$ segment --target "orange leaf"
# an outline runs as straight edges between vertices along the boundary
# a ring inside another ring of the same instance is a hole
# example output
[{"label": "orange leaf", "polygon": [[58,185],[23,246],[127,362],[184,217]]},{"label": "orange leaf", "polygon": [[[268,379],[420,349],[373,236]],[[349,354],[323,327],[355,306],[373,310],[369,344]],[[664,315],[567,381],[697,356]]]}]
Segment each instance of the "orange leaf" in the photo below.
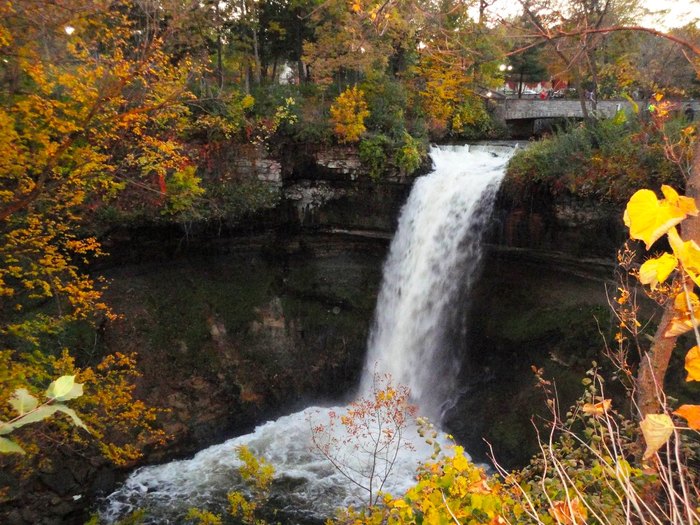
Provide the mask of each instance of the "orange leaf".
[{"label": "orange leaf", "polygon": [[685,358],[685,368],[688,373],[686,381],[700,381],[700,349],[697,345],[689,350]]},{"label": "orange leaf", "polygon": [[686,296],[686,292],[682,292],[674,298],[674,307],[676,311],[685,313],[689,312],[688,304],[689,302],[694,312],[700,313],[700,300],[695,293],[691,292]]},{"label": "orange leaf", "polygon": [[595,416],[599,416],[605,414],[609,409],[611,405],[611,399],[605,399],[595,404],[587,403],[582,406],[582,411],[587,414]]},{"label": "orange leaf", "polygon": [[[681,335],[693,329],[693,317],[696,325],[700,322],[700,304],[697,295],[691,292],[686,296],[685,291],[674,297],[674,308],[676,312],[675,317],[673,318],[669,327],[664,334],[665,337],[672,337]],[[693,316],[691,317],[688,307],[688,301],[693,309]]]},{"label": "orange leaf", "polygon": [[688,426],[692,429],[696,430],[700,430],[700,405],[686,405],[681,406],[675,411],[673,413],[687,420]]},{"label": "orange leaf", "polygon": [[555,519],[558,524],[567,525],[585,524],[587,516],[587,511],[585,507],[581,502],[577,496],[570,501],[571,502],[563,501],[554,502],[549,510],[550,515]]},{"label": "orange leaf", "polygon": [[[673,319],[670,326],[664,334],[664,337],[673,337],[681,335],[693,329],[693,324],[690,318],[687,314],[686,316],[678,317]],[[696,325],[698,324],[696,315]]]}]

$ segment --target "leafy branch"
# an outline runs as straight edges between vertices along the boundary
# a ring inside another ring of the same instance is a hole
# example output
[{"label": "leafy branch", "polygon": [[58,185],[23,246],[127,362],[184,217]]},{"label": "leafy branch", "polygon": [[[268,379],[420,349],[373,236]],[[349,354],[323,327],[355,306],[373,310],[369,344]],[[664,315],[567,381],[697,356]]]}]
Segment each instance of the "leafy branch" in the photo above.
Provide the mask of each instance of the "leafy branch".
[{"label": "leafy branch", "polygon": [[69,416],[75,426],[88,430],[84,423],[72,409],[62,403],[79,397],[83,395],[83,384],[75,382],[75,375],[71,376],[62,376],[51,383],[45,392],[46,400],[40,404],[38,399],[32,395],[24,388],[16,389],[9,403],[19,415],[9,421],[5,422],[0,421],[0,453],[14,453],[25,454],[24,449],[15,442],[7,438],[1,436],[9,434],[15,430],[28,424],[43,421],[57,412],[62,412]]}]

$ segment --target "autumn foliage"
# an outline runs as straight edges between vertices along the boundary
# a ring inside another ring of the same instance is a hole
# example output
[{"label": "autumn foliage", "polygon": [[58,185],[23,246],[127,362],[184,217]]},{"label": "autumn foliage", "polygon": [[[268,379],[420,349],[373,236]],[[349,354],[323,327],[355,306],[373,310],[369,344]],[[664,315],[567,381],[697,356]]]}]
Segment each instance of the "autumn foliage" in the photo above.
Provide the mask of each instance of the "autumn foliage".
[{"label": "autumn foliage", "polygon": [[414,420],[417,408],[409,403],[409,389],[404,386],[392,386],[390,375],[383,375],[376,373],[374,379],[374,387],[369,395],[351,403],[342,415],[329,410],[327,423],[312,422],[312,439],[314,447],[352,484],[367,492],[367,504],[376,504],[391,473],[401,450],[413,450],[413,445],[405,436],[407,428]]},{"label": "autumn foliage", "polygon": [[[639,190],[631,198],[626,209],[624,219],[630,231],[630,237],[643,241],[648,250],[665,235],[671,250],[646,260],[640,267],[638,277],[640,282],[655,291],[663,287],[662,295],[672,306],[673,315],[663,328],[663,337],[673,338],[693,330],[697,344],[687,351],[685,358],[685,367],[687,371],[687,381],[700,381],[700,355],[697,350],[700,343],[697,327],[700,322],[700,301],[693,291],[694,287],[700,284],[700,246],[693,240],[683,240],[677,228],[688,216],[695,216],[699,213],[694,199],[680,195],[670,186],[662,186],[663,199],[659,199],[653,191],[646,189]],[[647,449],[643,457],[650,458],[673,434],[674,425],[669,415],[665,413],[658,414],[643,412],[642,430],[647,442]],[[674,413],[685,419],[691,429],[700,430],[700,405],[680,405]],[[655,383],[663,382],[663,376],[653,378]],[[640,388],[649,388],[643,384]]]},{"label": "autumn foliage", "polygon": [[[174,130],[187,110],[182,101],[187,97],[184,85],[194,66],[187,57],[175,64],[164,50],[162,38],[158,31],[139,37],[137,21],[128,16],[133,5],[126,1],[108,5],[99,2],[74,0],[68,5],[60,6],[31,1],[0,4],[0,53],[4,58],[5,81],[1,95],[0,122],[0,294],[3,298],[3,332],[32,342],[41,331],[53,332],[66,320],[89,318],[97,312],[110,313],[92,279],[82,270],[87,262],[102,254],[100,243],[79,229],[87,215],[105,199],[111,198],[131,182],[165,180],[191,164],[176,135],[163,129]],[[49,299],[55,300],[57,313],[28,317],[16,314]]]},{"label": "autumn foliage", "polygon": [[337,97],[330,109],[331,120],[334,125],[334,131],[340,142],[345,143],[357,142],[366,129],[364,122],[370,113],[365,100],[363,91],[354,86],[347,89]]},{"label": "autumn foliage", "polygon": [[[126,188],[136,185],[159,196],[151,202],[171,213],[182,209],[201,193],[192,160],[178,135],[189,112],[185,102],[191,98],[186,83],[199,68],[186,52],[175,59],[165,44],[180,20],[177,10],[170,13],[170,24],[151,24],[143,11],[148,6],[129,1],[70,0],[59,4],[28,0],[19,2],[0,1],[0,345],[0,418],[9,422],[14,416],[8,400],[18,388],[38,397],[59,376],[74,376],[84,387],[84,394],[70,403],[88,430],[73,428],[61,413],[39,425],[30,425],[13,432],[13,438],[27,453],[25,457],[2,457],[3,466],[20,476],[17,490],[40,465],[47,466],[56,451],[68,448],[99,464],[104,459],[118,465],[130,464],[142,456],[144,447],[164,443],[164,434],[154,425],[158,412],[136,398],[134,382],[139,376],[134,355],[76,356],[66,349],[63,337],[71,327],[107,323],[116,316],[102,298],[102,284],[88,272],[89,265],[104,252],[90,221],[98,210]],[[21,497],[21,490],[4,496]]]}]

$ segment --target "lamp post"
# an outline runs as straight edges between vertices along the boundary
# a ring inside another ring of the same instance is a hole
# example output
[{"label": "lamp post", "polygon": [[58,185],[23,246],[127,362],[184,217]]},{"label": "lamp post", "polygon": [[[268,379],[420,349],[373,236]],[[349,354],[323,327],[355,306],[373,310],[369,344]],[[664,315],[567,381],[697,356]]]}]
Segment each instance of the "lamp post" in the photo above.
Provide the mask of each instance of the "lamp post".
[{"label": "lamp post", "polygon": [[499,71],[503,73],[504,73],[504,81],[503,92],[504,96],[506,95],[507,83],[507,78],[506,71],[508,72],[512,71],[513,67],[514,66],[507,64],[503,63],[499,65]]}]

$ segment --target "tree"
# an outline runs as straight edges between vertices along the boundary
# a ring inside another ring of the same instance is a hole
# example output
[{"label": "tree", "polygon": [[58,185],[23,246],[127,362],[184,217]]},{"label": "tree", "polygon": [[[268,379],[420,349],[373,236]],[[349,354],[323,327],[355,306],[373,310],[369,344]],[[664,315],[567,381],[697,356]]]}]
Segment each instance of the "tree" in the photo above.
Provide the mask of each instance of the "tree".
[{"label": "tree", "polygon": [[508,74],[512,78],[517,78],[518,84],[517,92],[518,98],[522,98],[523,87],[526,82],[537,82],[548,78],[548,71],[542,62],[541,51],[540,47],[531,47],[520,53],[516,54],[509,57],[509,65],[513,67]]},{"label": "tree", "polygon": [[[34,341],[38,332],[55,330],[61,320],[86,318],[96,311],[108,312],[90,278],[81,271],[81,264],[102,252],[96,238],[82,234],[80,227],[89,211],[121,190],[130,180],[163,181],[192,163],[183,153],[175,131],[185,110],[186,82],[194,65],[189,58],[174,64],[162,48],[162,40],[169,28],[140,27],[130,14],[134,5],[124,1],[105,9],[98,4],[77,2],[71,9],[31,1],[1,5],[5,83],[0,111],[1,188],[0,195],[0,294],[6,298],[1,314],[6,334]],[[49,298],[56,300],[56,315],[44,314],[18,318],[17,314]]]},{"label": "tree", "polygon": [[[529,26],[535,29],[534,33],[525,28],[522,34],[528,38],[525,48],[531,47],[533,40],[542,40],[548,44],[561,69],[571,75],[573,83],[577,91],[585,119],[590,118],[585,92],[591,93],[591,109],[595,110],[601,62],[609,59],[604,57],[604,53],[609,53],[610,48],[604,44],[610,33],[597,31],[603,28],[623,25],[638,19],[642,12],[636,0],[577,0],[565,3],[554,0],[531,1],[521,0],[521,4]],[[560,38],[565,33],[568,38]]]},{"label": "tree", "polygon": [[[83,356],[70,356],[59,336],[72,323],[104,323],[115,315],[103,301],[100,286],[87,272],[88,263],[103,253],[95,233],[90,230],[89,220],[101,206],[126,188],[136,185],[149,195],[151,205],[174,211],[186,207],[201,193],[191,160],[178,135],[188,111],[185,103],[190,97],[186,85],[199,68],[188,54],[172,55],[166,45],[189,7],[176,2],[154,3],[125,0],[114,2],[71,0],[59,3],[28,0],[20,2],[0,1],[0,297],[0,368],[3,372],[0,402],[3,420],[12,418],[6,402],[20,386],[35,395],[46,389],[52,377],[70,375],[86,384],[86,393],[74,402],[76,411],[93,433],[90,441],[53,417],[41,433],[17,430],[17,440],[27,452],[27,458],[13,464],[26,475],[38,453],[45,455],[68,440],[88,455],[99,453],[119,465],[137,460],[145,443],[163,443],[163,433],[153,427],[158,412],[134,398],[135,363],[133,356],[115,355],[87,363]],[[4,465],[17,460],[4,458]]]},{"label": "tree", "polygon": [[370,396],[352,402],[342,416],[333,411],[328,412],[328,423],[317,423],[312,425],[312,440],[315,447],[333,466],[341,475],[354,485],[367,492],[367,504],[372,505],[377,503],[401,450],[413,450],[412,444],[406,440],[404,434],[416,412],[416,407],[409,404],[409,391],[405,386],[392,387],[390,376],[375,374],[373,390]]},{"label": "tree", "polygon": [[369,114],[363,91],[354,86],[347,89],[337,97],[330,109],[331,119],[334,125],[334,130],[340,141],[344,143],[349,142],[357,142],[362,134],[366,131],[364,120]]}]

